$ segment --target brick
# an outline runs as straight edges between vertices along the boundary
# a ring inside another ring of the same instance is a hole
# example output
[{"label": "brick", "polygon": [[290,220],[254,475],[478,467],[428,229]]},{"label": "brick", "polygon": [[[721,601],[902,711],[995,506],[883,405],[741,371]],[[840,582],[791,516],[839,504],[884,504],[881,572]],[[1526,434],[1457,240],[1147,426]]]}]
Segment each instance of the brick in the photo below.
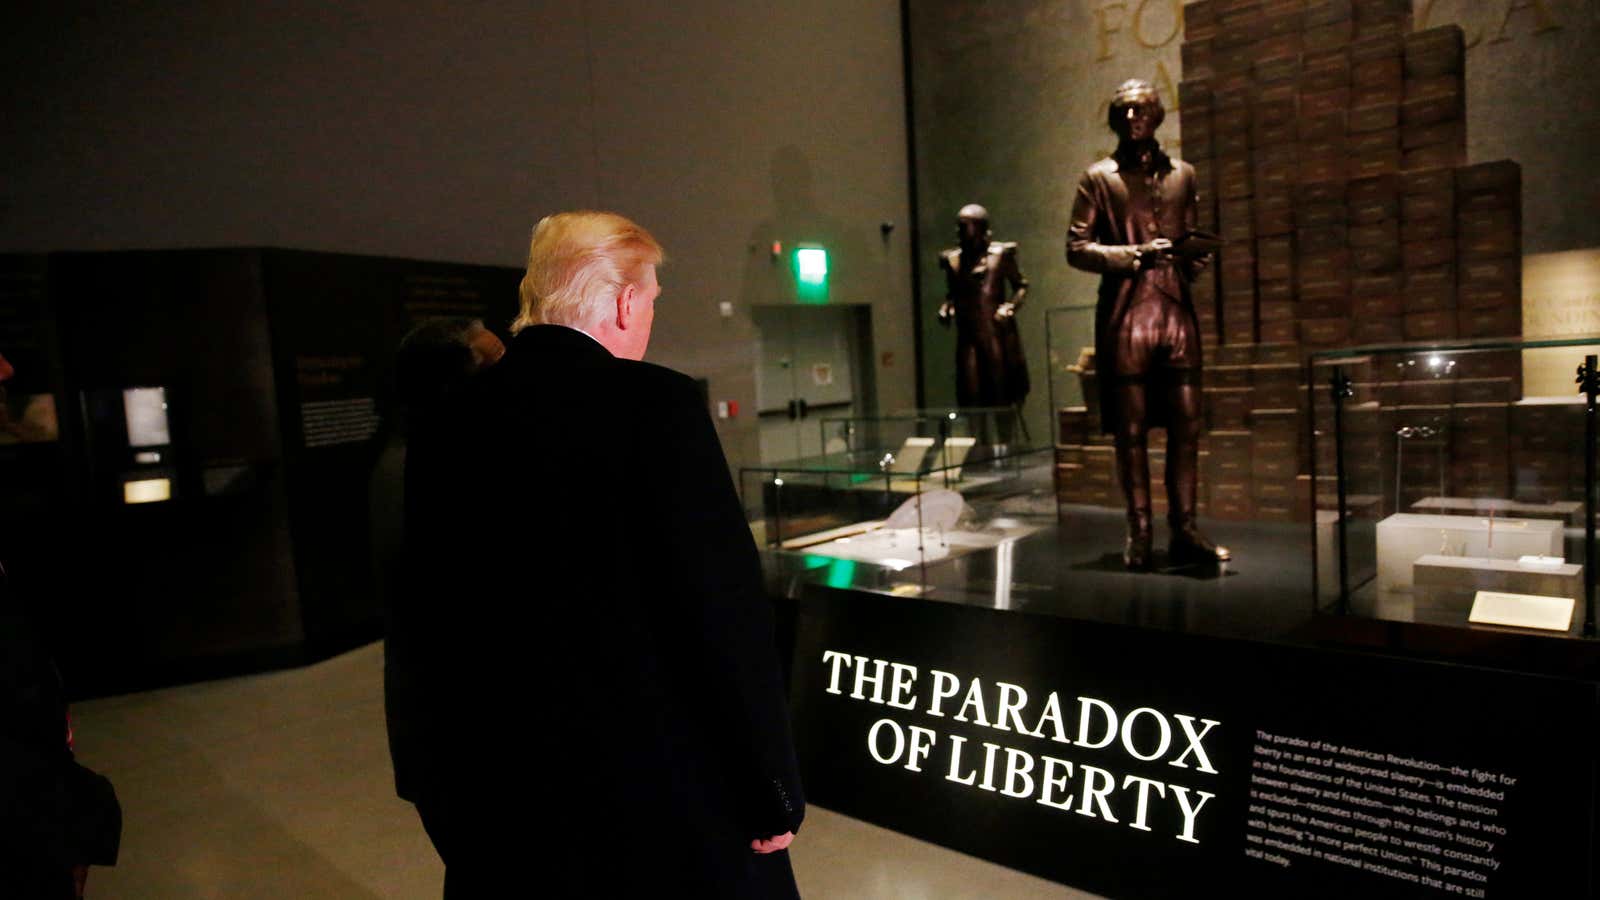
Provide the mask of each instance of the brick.
[{"label": "brick", "polygon": [[1455,173],[1453,168],[1443,168],[1434,170],[1404,172],[1400,177],[1402,195],[1438,193],[1447,193],[1453,198],[1455,187]]},{"label": "brick", "polygon": [[1347,115],[1351,105],[1351,91],[1348,87],[1302,93],[1300,97],[1300,115],[1313,117],[1334,112],[1342,112]]},{"label": "brick", "polygon": [[1351,86],[1357,88],[1388,88],[1399,89],[1403,83],[1402,66],[1400,56],[1363,59],[1357,56],[1355,48],[1352,49]]},{"label": "brick", "polygon": [[1378,272],[1389,271],[1400,267],[1402,263],[1402,254],[1398,244],[1387,243],[1373,246],[1352,247],[1351,257],[1353,268],[1363,272]]},{"label": "brick", "polygon": [[1307,142],[1334,139],[1345,136],[1347,129],[1347,110],[1337,109],[1314,115],[1308,115],[1302,110],[1299,115],[1297,126],[1298,139]]},{"label": "brick", "polygon": [[1424,312],[1450,309],[1454,307],[1456,290],[1456,266],[1446,264],[1427,268],[1413,268],[1404,272],[1405,280],[1403,294],[1406,312]]},{"label": "brick", "polygon": [[1408,34],[1404,40],[1404,68],[1407,75],[1413,77],[1428,77],[1463,72],[1465,60],[1464,34],[1458,25],[1446,25]]},{"label": "brick", "polygon": [[1401,103],[1400,110],[1401,128],[1409,128],[1431,124],[1443,121],[1453,121],[1462,119],[1464,115],[1464,93],[1458,93],[1418,97],[1406,96]]},{"label": "brick", "polygon": [[1304,42],[1304,48],[1307,53],[1313,53],[1344,48],[1350,44],[1355,33],[1353,20],[1342,20],[1306,27]]},{"label": "brick", "polygon": [[1375,131],[1380,131],[1398,128],[1400,123],[1399,116],[1399,105],[1395,101],[1351,108],[1347,118],[1347,130],[1352,135]]},{"label": "brick", "polygon": [[[1398,297],[1404,290],[1404,273],[1399,272],[1366,274],[1352,278],[1352,296],[1357,297],[1384,297],[1389,296]],[[1361,312],[1358,307],[1355,313],[1360,316]]]},{"label": "brick", "polygon": [[1300,253],[1325,253],[1325,251],[1341,250],[1346,246],[1347,228],[1343,223],[1323,226],[1311,226],[1301,227],[1294,237],[1298,240],[1298,246]]},{"label": "brick", "polygon": [[1352,331],[1352,338],[1355,344],[1372,344],[1395,343],[1405,340],[1402,316],[1363,316],[1355,319]]},{"label": "brick", "polygon": [[1521,169],[1519,164],[1510,160],[1502,160],[1461,167],[1454,172],[1457,193],[1470,194],[1482,192],[1501,192],[1519,190],[1521,179]]},{"label": "brick", "polygon": [[1185,114],[1190,110],[1204,108],[1209,110],[1213,103],[1213,93],[1212,84],[1209,76],[1191,75],[1178,83],[1178,89],[1180,108]]},{"label": "brick", "polygon": [[1337,346],[1348,342],[1350,335],[1350,320],[1345,317],[1336,317],[1332,318],[1303,318],[1299,324],[1300,343],[1316,347]]},{"label": "brick", "polygon": [[[1455,119],[1417,125],[1404,130],[1401,134],[1402,149],[1409,150],[1438,145],[1446,145],[1464,149],[1466,141],[1465,120]],[[1447,168],[1462,165],[1459,163],[1447,163],[1433,168]]]},{"label": "brick", "polygon": [[1264,305],[1268,303],[1293,303],[1296,296],[1294,288],[1294,282],[1289,278],[1279,280],[1257,280],[1256,287],[1258,302]]},{"label": "brick", "polygon": [[1399,317],[1405,312],[1401,293],[1385,294],[1365,294],[1353,289],[1351,304],[1352,313],[1358,321],[1368,317]]},{"label": "brick", "polygon": [[1399,244],[1399,219],[1390,218],[1378,221],[1371,224],[1351,225],[1349,229],[1349,245],[1352,249],[1359,248],[1393,248]]},{"label": "brick", "polygon": [[1443,143],[1402,150],[1400,165],[1401,170],[1429,169],[1462,165],[1466,159],[1466,151],[1463,132],[1463,143]]},{"label": "brick", "polygon": [[1521,287],[1521,259],[1519,255],[1495,258],[1478,258],[1461,261],[1458,273],[1461,285],[1477,285],[1488,284]]},{"label": "brick", "polygon": [[1342,155],[1333,157],[1308,157],[1303,160],[1299,176],[1302,184],[1338,181],[1346,179],[1346,160]]},{"label": "brick", "polygon": [[1206,77],[1212,74],[1213,46],[1211,39],[1185,41],[1180,48],[1180,52],[1183,74],[1189,78]]},{"label": "brick", "polygon": [[1302,70],[1302,56],[1297,52],[1289,55],[1255,59],[1253,72],[1256,82],[1263,84],[1268,84],[1280,82],[1297,82]]},{"label": "brick", "polygon": [[1401,203],[1401,218],[1410,221],[1433,219],[1448,219],[1453,223],[1455,216],[1455,199],[1453,187],[1426,193],[1412,193],[1403,195]]},{"label": "brick", "polygon": [[1401,253],[1404,269],[1428,268],[1454,263],[1456,257],[1456,245],[1452,242],[1440,240],[1415,242],[1402,245]]},{"label": "brick", "polygon": [[1458,322],[1458,331],[1461,337],[1467,338],[1490,337],[1506,337],[1520,335],[1522,327],[1522,316],[1520,304],[1477,309],[1461,309],[1457,310]]},{"label": "brick", "polygon": [[1404,316],[1404,335],[1406,340],[1440,340],[1454,338],[1456,334],[1456,323],[1454,315],[1447,311],[1409,313]]},{"label": "brick", "polygon": [[1352,155],[1347,169],[1349,178],[1357,178],[1396,173],[1401,169],[1402,155],[1398,145],[1391,148],[1380,150],[1372,150],[1359,155]]},{"label": "brick", "polygon": [[1347,51],[1337,51],[1304,58],[1297,84],[1302,94],[1344,89],[1352,85],[1352,63]]},{"label": "brick", "polygon": [[1351,0],[1310,0],[1305,4],[1304,25],[1307,29],[1353,19],[1353,9]]},{"label": "brick", "polygon": [[1401,225],[1401,239],[1403,243],[1427,241],[1449,241],[1454,239],[1455,231],[1454,217],[1429,219],[1409,220],[1402,218]]}]

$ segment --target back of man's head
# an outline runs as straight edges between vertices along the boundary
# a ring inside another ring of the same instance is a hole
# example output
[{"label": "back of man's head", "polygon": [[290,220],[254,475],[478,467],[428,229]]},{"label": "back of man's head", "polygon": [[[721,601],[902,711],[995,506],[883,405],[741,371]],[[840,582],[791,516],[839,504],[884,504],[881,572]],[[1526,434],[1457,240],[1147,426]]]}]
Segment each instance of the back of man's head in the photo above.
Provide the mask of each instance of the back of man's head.
[{"label": "back of man's head", "polygon": [[535,227],[530,244],[527,269],[520,286],[521,312],[511,326],[513,334],[533,324],[559,324],[591,331],[607,314],[620,288],[643,279],[647,267],[659,264],[664,256],[661,246],[647,230],[623,216],[606,212],[581,211],[561,213],[545,217]]}]

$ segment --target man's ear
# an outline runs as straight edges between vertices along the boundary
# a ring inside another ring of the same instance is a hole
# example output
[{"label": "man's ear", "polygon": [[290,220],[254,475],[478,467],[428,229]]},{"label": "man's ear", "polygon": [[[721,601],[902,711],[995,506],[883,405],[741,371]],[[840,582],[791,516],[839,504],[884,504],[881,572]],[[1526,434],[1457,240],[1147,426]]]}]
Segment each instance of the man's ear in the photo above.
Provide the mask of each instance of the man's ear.
[{"label": "man's ear", "polygon": [[628,330],[633,320],[633,311],[632,306],[635,293],[635,287],[631,282],[624,285],[618,293],[616,300],[616,323],[618,330]]}]

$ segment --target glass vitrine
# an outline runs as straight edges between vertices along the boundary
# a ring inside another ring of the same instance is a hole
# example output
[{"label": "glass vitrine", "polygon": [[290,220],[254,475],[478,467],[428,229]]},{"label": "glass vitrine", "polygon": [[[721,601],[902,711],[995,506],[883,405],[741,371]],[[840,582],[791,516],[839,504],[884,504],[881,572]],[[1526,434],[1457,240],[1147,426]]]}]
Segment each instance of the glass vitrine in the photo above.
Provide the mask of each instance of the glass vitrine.
[{"label": "glass vitrine", "polygon": [[1580,392],[1587,359],[1592,364],[1600,337],[1537,341],[1489,340],[1427,345],[1387,345],[1317,353],[1311,358],[1312,445],[1318,479],[1316,497],[1316,602],[1318,610],[1406,621],[1578,636],[1593,634],[1594,418],[1591,393]]},{"label": "glass vitrine", "polygon": [[1037,499],[1031,512],[1053,517],[1049,449],[1021,450],[975,459],[973,436],[949,436],[938,442],[916,443],[900,451],[855,451],[741,468],[741,493],[752,531],[760,545],[772,550],[851,558],[890,565],[919,563],[949,555],[952,543],[978,519],[1003,513],[1006,502],[1020,496]]}]

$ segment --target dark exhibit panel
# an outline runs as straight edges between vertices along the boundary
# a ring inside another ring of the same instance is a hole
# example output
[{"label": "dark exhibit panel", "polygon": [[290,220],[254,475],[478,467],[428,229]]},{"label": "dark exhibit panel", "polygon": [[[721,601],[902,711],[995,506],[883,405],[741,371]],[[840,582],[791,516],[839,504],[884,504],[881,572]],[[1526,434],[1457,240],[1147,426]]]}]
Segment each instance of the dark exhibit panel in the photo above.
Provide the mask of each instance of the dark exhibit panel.
[{"label": "dark exhibit panel", "polygon": [[61,371],[57,354],[53,312],[48,301],[48,268],[45,256],[0,255],[0,351],[14,375],[0,381],[0,561],[5,564],[7,586],[12,596],[28,596],[52,591],[66,565],[57,553],[71,495],[64,471],[72,434],[61,434]]},{"label": "dark exhibit panel", "polygon": [[139,684],[163,663],[203,656],[286,654],[305,639],[298,609],[284,495],[258,254],[248,251],[60,254],[50,256],[51,298],[59,319],[65,427],[79,447],[66,474],[76,495],[67,507],[52,595],[32,598],[54,623],[50,637],[71,691],[107,692]]},{"label": "dark exhibit panel", "polygon": [[403,434],[392,392],[392,357],[401,337],[418,322],[441,316],[478,318],[502,335],[515,313],[521,270],[267,250],[263,269],[287,487],[289,518],[304,626],[310,642],[342,647],[374,636],[379,607],[375,589],[387,584],[399,549]]},{"label": "dark exhibit panel", "polygon": [[516,303],[517,270],[266,249],[51,254],[46,305],[58,320],[49,356],[59,360],[60,475],[30,541],[4,549],[17,571],[30,573],[25,590],[47,628],[71,692],[80,696],[309,661],[380,636],[382,565],[397,554],[402,450],[387,386],[393,350],[407,328],[430,315],[471,315],[498,329],[508,322]]},{"label": "dark exhibit panel", "polygon": [[1592,897],[1595,886],[1597,684],[1592,680],[1535,676],[1477,667],[1154,629],[812,585],[800,599],[791,696],[807,792],[819,805],[1111,898],[1154,898],[1213,893],[1257,897]]}]

